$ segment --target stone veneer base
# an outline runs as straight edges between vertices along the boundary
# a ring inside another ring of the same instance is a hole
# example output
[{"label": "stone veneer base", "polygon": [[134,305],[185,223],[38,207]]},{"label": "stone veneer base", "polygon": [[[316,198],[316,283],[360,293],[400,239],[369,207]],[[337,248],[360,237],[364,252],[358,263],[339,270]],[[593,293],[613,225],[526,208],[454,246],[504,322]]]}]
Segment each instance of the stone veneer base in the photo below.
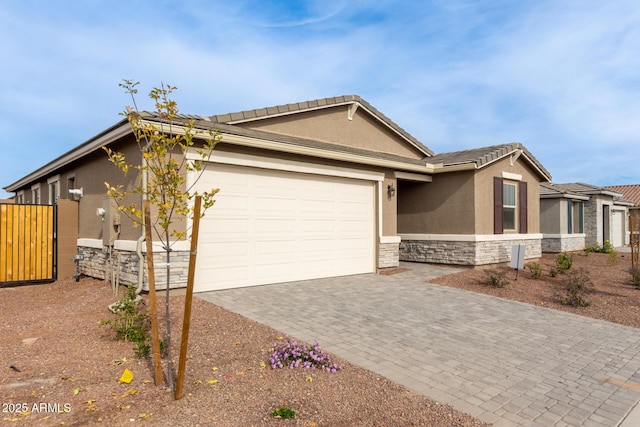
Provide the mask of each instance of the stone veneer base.
[{"label": "stone veneer base", "polygon": [[[113,249],[111,255],[98,248],[78,246],[84,259],[79,261],[80,273],[87,276],[108,280],[112,282],[116,281],[123,285],[138,284],[139,258],[135,251]],[[187,284],[189,257],[189,251],[179,251],[173,250],[170,256],[171,274],[170,289],[179,288],[185,288]],[[379,243],[378,248],[378,269],[399,267],[399,243],[392,242],[390,243]],[[166,268],[162,266],[165,262],[166,256],[164,252],[154,252],[154,266],[155,286],[157,290],[166,289]],[[145,262],[144,281],[143,290],[148,290],[147,270]]]},{"label": "stone veneer base", "polygon": [[[80,273],[87,276],[103,279],[113,282],[115,277],[117,282],[123,285],[138,284],[139,258],[136,252],[114,249],[110,255],[101,249],[78,246],[84,258],[79,263]],[[171,274],[170,289],[186,287],[188,273],[189,251],[172,251],[170,257]],[[166,259],[165,252],[154,252],[154,267],[155,289],[166,289],[166,282],[167,274],[166,267],[162,266]],[[148,282],[145,262],[144,283],[143,289],[148,291]]]},{"label": "stone veneer base", "polygon": [[574,236],[566,235],[567,236],[551,237],[545,236],[542,240],[542,252],[557,253],[565,252],[580,251],[585,248],[585,235]]},{"label": "stone veneer base", "polygon": [[525,254],[525,259],[537,259],[541,257],[541,237],[529,238],[522,238],[511,238],[504,240],[493,238],[489,240],[449,240],[433,238],[428,240],[410,239],[402,240],[399,248],[401,261],[449,264],[478,266],[483,265],[499,264],[509,262],[513,245],[522,244],[526,245]]}]

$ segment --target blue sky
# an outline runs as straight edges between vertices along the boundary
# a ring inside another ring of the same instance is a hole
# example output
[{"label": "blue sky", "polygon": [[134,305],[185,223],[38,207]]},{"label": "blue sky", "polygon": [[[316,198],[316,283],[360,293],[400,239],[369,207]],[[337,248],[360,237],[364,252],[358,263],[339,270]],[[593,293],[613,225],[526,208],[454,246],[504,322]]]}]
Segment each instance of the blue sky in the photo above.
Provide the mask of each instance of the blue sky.
[{"label": "blue sky", "polygon": [[211,115],[347,94],[358,94],[437,153],[518,141],[523,143],[551,172],[554,182],[585,182],[597,185],[640,183],[640,4],[635,0],[524,0],[455,0],[411,1],[314,0],[304,1],[130,0],[126,2],[91,0],[64,1],[4,0],[0,3],[0,101],[0,188],[10,184],[121,120],[118,114],[130,101],[117,84],[124,78],[141,81],[138,103],[144,108],[152,108],[145,94],[161,82],[177,86],[176,100],[183,113]]}]

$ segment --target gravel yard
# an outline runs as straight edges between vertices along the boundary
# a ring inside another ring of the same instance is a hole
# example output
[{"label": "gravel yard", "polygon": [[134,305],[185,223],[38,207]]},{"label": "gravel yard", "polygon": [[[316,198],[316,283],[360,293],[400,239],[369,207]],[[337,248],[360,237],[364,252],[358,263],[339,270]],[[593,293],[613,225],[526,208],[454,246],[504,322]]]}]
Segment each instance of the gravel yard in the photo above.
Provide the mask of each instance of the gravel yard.
[{"label": "gravel yard", "polygon": [[[176,401],[166,387],[155,387],[151,362],[134,358],[131,342],[114,341],[114,334],[108,327],[100,326],[100,320],[112,317],[106,306],[116,300],[108,283],[83,277],[78,283],[70,279],[54,283],[0,289],[2,331],[0,390],[3,425],[103,425],[116,426],[138,424],[158,426],[438,426],[481,426],[485,424],[448,406],[419,395],[374,373],[334,358],[344,368],[336,373],[298,369],[272,369],[268,364],[273,345],[284,334],[198,299],[194,299],[183,399]],[[629,285],[630,254],[618,254],[613,266],[608,255],[575,253],[570,271],[582,269],[591,278],[592,290],[586,297],[592,305],[582,308],[565,306],[559,303],[567,274],[550,277],[549,272],[555,263],[555,255],[544,255],[540,262],[543,272],[542,279],[533,280],[528,270],[519,272],[517,282],[514,270],[504,269],[507,286],[493,289],[481,283],[487,275],[483,269],[472,269],[439,278],[432,282],[606,320],[634,327],[640,327],[640,291]],[[184,296],[171,296],[173,349],[177,358]],[[283,405],[297,412],[295,419],[276,419],[269,415]],[[125,368],[135,375],[130,384],[118,382]],[[159,303],[163,309],[165,300],[161,297]]]}]

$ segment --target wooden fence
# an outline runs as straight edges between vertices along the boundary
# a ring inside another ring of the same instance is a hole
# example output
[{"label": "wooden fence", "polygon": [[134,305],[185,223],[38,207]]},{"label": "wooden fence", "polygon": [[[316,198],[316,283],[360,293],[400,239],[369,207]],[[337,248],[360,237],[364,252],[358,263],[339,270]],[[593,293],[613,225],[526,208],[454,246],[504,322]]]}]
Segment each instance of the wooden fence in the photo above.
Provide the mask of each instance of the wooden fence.
[{"label": "wooden fence", "polygon": [[0,204],[0,285],[10,283],[25,282],[51,281],[56,280],[57,273],[56,260],[57,256],[56,239],[56,206],[45,205]]}]

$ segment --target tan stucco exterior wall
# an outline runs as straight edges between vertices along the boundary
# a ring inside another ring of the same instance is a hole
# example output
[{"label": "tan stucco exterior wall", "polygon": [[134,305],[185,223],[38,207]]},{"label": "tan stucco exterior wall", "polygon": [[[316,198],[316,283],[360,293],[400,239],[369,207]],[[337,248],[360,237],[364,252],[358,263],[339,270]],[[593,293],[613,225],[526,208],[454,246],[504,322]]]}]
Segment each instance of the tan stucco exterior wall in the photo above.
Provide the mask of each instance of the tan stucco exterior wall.
[{"label": "tan stucco exterior wall", "polygon": [[[83,163],[72,168],[66,173],[75,173],[75,184],[77,188],[83,187],[84,195],[80,201],[79,208],[79,238],[103,239],[103,223],[96,213],[97,208],[105,206],[106,190],[105,181],[112,185],[124,185],[126,191],[132,191],[133,187],[139,183],[139,171],[130,168],[126,176],[114,165],[109,162],[106,152],[98,150],[86,159]],[[141,158],[138,146],[132,137],[112,145],[111,148],[124,154],[128,163],[133,164],[140,164]],[[121,231],[118,239],[136,240],[140,235],[141,231],[139,227],[134,227],[132,221],[121,213]],[[140,207],[141,195],[132,194],[123,202],[133,203]]]},{"label": "tan stucco exterior wall", "polygon": [[474,202],[474,170],[452,173],[432,175],[432,182],[426,183],[399,180],[398,189],[398,233],[439,234],[473,234],[475,209]]},{"label": "tan stucco exterior wall", "polygon": [[70,200],[58,200],[58,253],[57,274],[59,279],[75,275],[76,271],[76,266],[72,260],[77,255],[78,223],[78,202]]},{"label": "tan stucco exterior wall", "polygon": [[[382,207],[382,236],[393,236],[397,235],[397,212],[398,190],[396,179],[392,171],[386,171],[385,175],[385,179],[382,183],[382,195],[381,199]],[[395,196],[389,196],[387,190],[389,185],[392,185],[396,190]],[[377,193],[373,199],[377,199]]]},{"label": "tan stucco exterior wall", "polygon": [[238,125],[248,128],[315,140],[340,144],[353,147],[419,159],[426,157],[423,153],[402,139],[379,121],[366,112],[363,108],[358,108],[352,120],[348,120],[348,105],[285,116],[277,117]]},{"label": "tan stucco exterior wall", "polygon": [[559,234],[563,232],[562,230],[566,230],[566,220],[567,212],[566,199],[540,199],[540,229],[542,233],[553,234]]},{"label": "tan stucco exterior wall", "polygon": [[516,160],[512,166],[510,163],[510,157],[509,156],[500,160],[477,171],[475,178],[475,197],[476,203],[475,230],[476,234],[494,234],[493,217],[493,177],[502,177],[502,172],[512,173],[522,176],[522,181],[527,182],[527,211],[528,233],[540,233],[539,184],[539,176],[534,170],[525,163],[526,161],[521,157]]}]

